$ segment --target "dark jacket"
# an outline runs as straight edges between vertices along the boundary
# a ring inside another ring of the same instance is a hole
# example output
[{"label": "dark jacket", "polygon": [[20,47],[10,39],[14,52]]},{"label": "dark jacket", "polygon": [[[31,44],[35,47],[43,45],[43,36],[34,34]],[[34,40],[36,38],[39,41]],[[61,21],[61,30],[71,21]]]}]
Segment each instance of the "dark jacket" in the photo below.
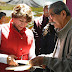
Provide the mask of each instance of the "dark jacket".
[{"label": "dark jacket", "polygon": [[45,17],[44,15],[40,17],[35,20],[34,21],[34,26],[33,30],[35,41],[35,46],[36,50],[35,51],[36,55],[39,55],[40,54],[40,50],[41,46],[40,48],[40,43],[42,32],[44,26],[46,26],[46,25],[49,21],[48,17]]},{"label": "dark jacket", "polygon": [[51,25],[47,25],[44,27],[41,39],[41,45],[40,43],[41,47],[40,52],[42,54],[49,54],[53,52],[55,45],[57,37],[56,34],[55,30],[53,25],[49,24]]}]

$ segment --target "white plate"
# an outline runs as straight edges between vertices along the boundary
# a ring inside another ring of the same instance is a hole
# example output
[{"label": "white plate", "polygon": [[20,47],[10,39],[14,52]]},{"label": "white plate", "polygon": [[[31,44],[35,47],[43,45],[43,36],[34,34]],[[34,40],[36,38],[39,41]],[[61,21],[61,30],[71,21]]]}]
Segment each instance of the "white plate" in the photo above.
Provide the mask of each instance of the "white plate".
[{"label": "white plate", "polygon": [[25,64],[29,64],[29,60],[14,60],[18,63]]},{"label": "white plate", "polygon": [[12,67],[7,67],[4,69],[9,70],[20,71],[22,71],[30,69],[32,67],[29,65],[24,65],[20,66]]}]

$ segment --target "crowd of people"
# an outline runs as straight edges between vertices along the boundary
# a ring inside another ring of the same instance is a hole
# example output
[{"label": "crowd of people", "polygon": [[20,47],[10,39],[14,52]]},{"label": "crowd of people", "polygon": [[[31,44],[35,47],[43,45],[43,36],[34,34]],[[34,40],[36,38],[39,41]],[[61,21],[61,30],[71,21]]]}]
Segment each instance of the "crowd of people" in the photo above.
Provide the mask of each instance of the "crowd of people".
[{"label": "crowd of people", "polygon": [[[44,69],[34,69],[34,71],[32,70],[34,72],[72,72],[71,66],[72,64],[72,46],[72,20],[70,12],[66,4],[62,1],[58,1],[48,5],[44,5],[43,10],[43,15],[34,20],[34,25],[32,29],[33,30],[26,28],[27,24],[32,21],[32,16],[33,16],[31,8],[28,5],[24,4],[19,4],[14,7],[12,14],[12,18],[9,23],[1,25],[0,26],[0,72],[15,72],[13,71],[5,70],[6,67],[11,66],[18,66],[18,63],[14,61],[17,60],[29,60],[29,65],[34,66],[40,66]],[[1,19],[5,17],[6,15],[5,13],[1,12],[0,13],[0,21],[2,21]],[[20,72],[31,72],[31,70],[25,70],[23,71],[17,71]]]}]

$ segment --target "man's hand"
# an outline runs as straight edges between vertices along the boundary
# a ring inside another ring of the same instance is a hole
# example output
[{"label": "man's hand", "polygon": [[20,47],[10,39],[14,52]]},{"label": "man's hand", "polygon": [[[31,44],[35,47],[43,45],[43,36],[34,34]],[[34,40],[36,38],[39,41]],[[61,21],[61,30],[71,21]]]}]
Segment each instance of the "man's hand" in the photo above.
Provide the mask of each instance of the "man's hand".
[{"label": "man's hand", "polygon": [[42,56],[38,56],[33,59],[29,61],[29,64],[32,66],[41,66],[43,63],[43,57]]},{"label": "man's hand", "polygon": [[14,60],[18,58],[14,55],[9,55],[7,58],[7,64],[10,65],[18,66],[18,63],[14,62],[16,61]]}]

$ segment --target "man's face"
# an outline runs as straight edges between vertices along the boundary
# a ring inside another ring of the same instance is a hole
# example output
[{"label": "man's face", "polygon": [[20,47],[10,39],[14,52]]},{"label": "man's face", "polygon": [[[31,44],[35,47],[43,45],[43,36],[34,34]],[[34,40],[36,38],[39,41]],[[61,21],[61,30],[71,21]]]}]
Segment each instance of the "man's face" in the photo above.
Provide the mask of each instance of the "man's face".
[{"label": "man's face", "polygon": [[44,16],[48,17],[49,16],[48,11],[48,7],[46,7],[42,10],[44,11]]},{"label": "man's face", "polygon": [[55,24],[54,23],[55,28],[60,28],[61,29],[62,28],[63,18],[60,12],[60,14],[55,14],[53,11],[53,9],[50,9],[49,12],[49,16]]}]

